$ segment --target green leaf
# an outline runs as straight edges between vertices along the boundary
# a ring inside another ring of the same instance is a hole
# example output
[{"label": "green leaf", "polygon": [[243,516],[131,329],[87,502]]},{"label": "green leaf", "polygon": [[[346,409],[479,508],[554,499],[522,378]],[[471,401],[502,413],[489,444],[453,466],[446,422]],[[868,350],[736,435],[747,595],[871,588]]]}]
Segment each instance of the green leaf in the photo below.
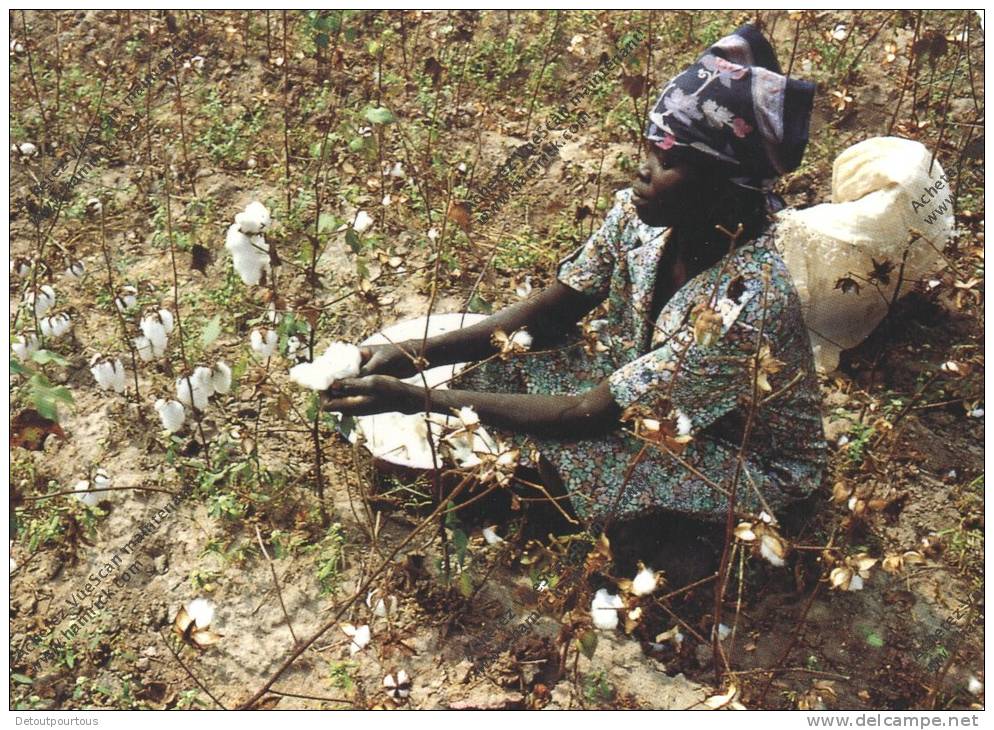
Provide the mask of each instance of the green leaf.
[{"label": "green leaf", "polygon": [[876,648],[880,648],[884,646],[884,642],[883,638],[874,632],[869,632],[866,637],[866,643],[870,646]]},{"label": "green leaf", "polygon": [[361,243],[358,235],[354,229],[350,228],[346,231],[345,240],[347,245],[354,254],[358,254],[361,249]]},{"label": "green leaf", "polygon": [[596,631],[589,629],[578,637],[578,644],[581,651],[589,660],[592,660],[598,644],[598,637]]},{"label": "green leaf", "polygon": [[41,349],[33,353],[32,360],[40,364],[46,364],[52,362],[62,366],[67,366],[69,361],[56,353],[45,349]]},{"label": "green leaf", "polygon": [[492,304],[481,297],[478,293],[474,293],[468,304],[468,311],[474,313],[492,314],[493,308]]},{"label": "green leaf", "polygon": [[471,578],[468,571],[464,571],[458,575],[457,587],[460,593],[463,597],[468,598],[472,595],[474,588]]},{"label": "green leaf", "polygon": [[205,326],[201,334],[201,343],[204,348],[209,347],[219,336],[221,332],[221,326],[220,315],[216,314]]},{"label": "green leaf", "polygon": [[364,148],[365,142],[364,137],[356,137],[351,140],[348,144],[349,150],[353,152],[360,152]]},{"label": "green leaf", "polygon": [[25,675],[16,673],[11,673],[11,679],[17,683],[22,684],[33,684],[33,679]]},{"label": "green leaf", "polygon": [[367,107],[364,112],[364,117],[370,122],[374,124],[387,124],[395,121],[395,117],[391,111],[384,107]]},{"label": "green leaf", "polygon": [[319,48],[323,49],[328,47],[329,43],[329,37],[326,33],[318,33],[315,37],[315,45]]},{"label": "green leaf", "polygon": [[13,374],[26,374],[32,372],[26,368],[19,362],[15,360],[9,360],[10,372]]},{"label": "green leaf", "polygon": [[337,217],[330,213],[325,212],[320,215],[318,223],[318,233],[324,233],[337,229],[341,223]]}]

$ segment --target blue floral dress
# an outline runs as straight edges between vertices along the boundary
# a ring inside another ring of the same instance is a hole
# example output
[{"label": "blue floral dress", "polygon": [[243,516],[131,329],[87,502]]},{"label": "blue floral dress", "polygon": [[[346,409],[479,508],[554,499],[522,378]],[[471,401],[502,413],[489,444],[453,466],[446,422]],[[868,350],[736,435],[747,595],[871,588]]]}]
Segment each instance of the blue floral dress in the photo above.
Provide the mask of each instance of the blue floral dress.
[{"label": "blue floral dress", "polygon": [[[630,188],[616,194],[616,202],[600,229],[558,266],[559,281],[602,302],[578,331],[565,337],[559,348],[489,362],[466,373],[455,387],[496,392],[579,394],[608,379],[612,396],[629,416],[615,430],[596,438],[571,440],[495,432],[500,439],[517,443],[525,455],[538,452],[557,468],[576,511],[583,518],[628,517],[659,508],[715,520],[726,515],[731,483],[736,482],[736,510],[746,513],[778,508],[811,492],[820,482],[827,462],[818,385],[796,290],[775,244],[775,226],[683,285],[663,307],[654,324],[649,321],[659,264],[669,230],[641,223],[631,202]],[[736,467],[750,410],[754,410],[741,469]]]}]

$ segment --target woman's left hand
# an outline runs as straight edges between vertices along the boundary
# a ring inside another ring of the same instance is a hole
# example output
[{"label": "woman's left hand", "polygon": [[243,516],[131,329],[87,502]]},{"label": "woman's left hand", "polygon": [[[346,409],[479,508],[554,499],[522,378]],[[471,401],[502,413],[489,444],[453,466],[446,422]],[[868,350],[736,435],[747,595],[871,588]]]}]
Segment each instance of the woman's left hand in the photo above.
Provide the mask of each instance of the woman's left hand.
[{"label": "woman's left hand", "polygon": [[417,410],[417,389],[392,376],[373,375],[364,377],[343,379],[335,382],[326,390],[321,393],[323,410],[340,412],[346,415],[361,416],[393,411],[409,413]]}]

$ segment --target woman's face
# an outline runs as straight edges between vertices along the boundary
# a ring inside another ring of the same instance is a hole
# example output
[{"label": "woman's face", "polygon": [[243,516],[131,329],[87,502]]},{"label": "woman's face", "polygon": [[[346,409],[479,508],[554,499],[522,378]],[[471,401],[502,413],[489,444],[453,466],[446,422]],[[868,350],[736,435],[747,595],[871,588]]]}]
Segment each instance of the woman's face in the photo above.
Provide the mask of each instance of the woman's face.
[{"label": "woman's face", "polygon": [[637,171],[633,184],[633,202],[639,217],[644,223],[654,226],[671,226],[687,219],[701,209],[705,193],[715,185],[707,186],[710,176],[700,161],[685,150],[674,148],[664,150],[650,142],[648,155]]}]

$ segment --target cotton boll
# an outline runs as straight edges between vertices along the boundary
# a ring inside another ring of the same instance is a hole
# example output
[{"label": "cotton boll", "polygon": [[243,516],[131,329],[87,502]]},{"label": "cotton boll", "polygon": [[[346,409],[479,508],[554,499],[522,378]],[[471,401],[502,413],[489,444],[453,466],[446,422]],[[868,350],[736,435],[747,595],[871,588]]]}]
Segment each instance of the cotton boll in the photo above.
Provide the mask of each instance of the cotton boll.
[{"label": "cotton boll", "polygon": [[363,233],[373,225],[374,220],[367,212],[360,210],[357,214],[351,227],[358,233]]},{"label": "cotton boll", "polygon": [[70,316],[66,311],[58,314],[39,320],[39,326],[43,335],[50,338],[57,339],[69,332],[72,326],[72,321]]},{"label": "cotton boll", "polygon": [[975,675],[971,675],[968,680],[967,687],[968,692],[974,695],[980,695],[983,691],[984,685]]},{"label": "cotton boll", "polygon": [[347,636],[351,637],[350,650],[350,654],[354,655],[369,644],[371,637],[370,626],[364,625],[357,628],[351,624],[342,624],[341,629]]},{"label": "cotton boll", "polygon": [[650,595],[656,590],[658,583],[658,577],[655,571],[643,566],[632,581],[632,593],[637,596],[645,596]]},{"label": "cotton boll", "polygon": [[92,487],[95,489],[99,488],[106,491],[96,491],[91,493],[99,499],[104,499],[110,496],[109,492],[105,490],[112,485],[112,480],[104,468],[100,468],[95,471],[92,482]]},{"label": "cotton boll", "polygon": [[483,527],[482,534],[488,545],[493,545],[504,541],[495,531],[495,527]]},{"label": "cotton boll", "polygon": [[213,395],[215,391],[213,385],[213,376],[214,374],[212,369],[204,366],[199,366],[194,369],[192,377],[193,382],[207,393],[209,397]]},{"label": "cotton boll", "polygon": [[123,365],[119,359],[112,361],[97,354],[91,361],[91,372],[100,388],[106,390],[113,390],[118,393],[123,393],[126,387],[126,374]]},{"label": "cotton boll", "polygon": [[250,335],[250,344],[251,348],[256,355],[262,359],[266,359],[270,358],[275,354],[278,343],[278,336],[276,331],[268,328],[257,328],[252,331]]},{"label": "cotton boll", "polygon": [[140,323],[140,329],[144,335],[152,345],[153,352],[157,357],[164,352],[167,346],[168,338],[165,326],[157,311],[143,317]]},{"label": "cotton boll", "polygon": [[75,498],[88,507],[93,507],[97,505],[100,499],[94,492],[86,491],[91,489],[90,481],[84,480],[80,480],[74,485]]},{"label": "cotton boll", "polygon": [[624,604],[619,596],[610,594],[603,588],[597,591],[592,601],[591,608],[591,614],[594,626],[602,630],[613,630],[617,628],[619,621],[617,609],[623,608]]},{"label": "cotton boll", "polygon": [[138,301],[138,293],[136,288],[129,285],[119,287],[115,300],[115,304],[122,313],[128,312],[136,306]]},{"label": "cotton boll", "polygon": [[263,274],[271,271],[271,267],[268,249],[265,239],[262,235],[246,235],[236,222],[227,230],[225,247],[231,253],[234,267],[245,285],[254,286],[261,282]]},{"label": "cotton boll", "polygon": [[22,157],[28,158],[36,156],[39,153],[36,145],[30,142],[25,142],[20,144],[17,148]]},{"label": "cotton boll", "polygon": [[359,348],[348,343],[336,342],[328,346],[323,354],[312,363],[303,363],[292,368],[289,374],[292,381],[303,387],[319,391],[327,389],[334,381],[357,376],[361,365],[361,354]]},{"label": "cotton boll", "polygon": [[11,348],[15,356],[22,361],[28,361],[39,348],[39,338],[33,333],[22,334],[14,335],[11,341]]},{"label": "cotton boll", "polygon": [[215,365],[212,371],[211,384],[215,393],[222,394],[227,394],[230,390],[232,382],[232,372],[229,366],[223,361],[218,361]]},{"label": "cotton boll", "polygon": [[260,233],[271,224],[271,217],[267,208],[261,202],[254,201],[246,207],[244,211],[235,216],[235,223],[244,233],[252,235]]},{"label": "cotton boll", "polygon": [[171,433],[175,433],[181,430],[185,421],[185,410],[183,404],[176,400],[170,400],[158,399],[155,403],[155,408],[160,418],[163,428]]},{"label": "cotton boll", "polygon": [[473,408],[467,406],[459,409],[458,416],[463,428],[467,430],[473,430],[480,424],[479,416]]},{"label": "cotton boll", "polygon": [[525,350],[529,350],[533,343],[533,339],[530,333],[528,333],[526,329],[521,329],[515,332],[514,332],[510,339],[511,343],[521,349]]},{"label": "cotton boll", "polygon": [[176,382],[176,387],[177,399],[186,407],[202,411],[207,408],[210,391],[201,378],[194,375],[179,378]]},{"label": "cotton boll", "polygon": [[70,263],[70,264],[64,272],[66,276],[72,279],[77,280],[81,279],[84,275],[86,270],[84,263],[79,260],[77,260]]},{"label": "cotton boll", "polygon": [[184,606],[186,612],[198,629],[207,629],[211,624],[215,614],[215,607],[213,603],[207,599],[202,598],[198,598],[191,601]]},{"label": "cotton boll", "polygon": [[784,558],[785,548],[782,542],[776,536],[767,533],[762,536],[760,544],[760,555],[776,567],[782,567],[785,563]]},{"label": "cotton boll", "polygon": [[54,289],[49,285],[44,285],[39,288],[37,292],[27,292],[24,296],[23,302],[27,306],[33,306],[36,317],[41,318],[54,306],[56,299],[56,295]]},{"label": "cotton boll", "polygon": [[396,675],[388,674],[384,677],[383,685],[386,689],[389,696],[396,701],[408,698],[410,696],[411,682],[405,670],[399,670]]},{"label": "cotton boll", "polygon": [[174,318],[172,312],[167,309],[161,309],[157,312],[159,319],[163,326],[167,335],[172,333],[174,326]]},{"label": "cotton boll", "polygon": [[138,336],[133,342],[136,350],[140,358],[143,362],[149,362],[155,359],[156,355],[151,341],[146,336]]},{"label": "cotton boll", "polygon": [[676,423],[678,436],[687,436],[691,435],[692,425],[691,419],[684,413],[678,409],[676,409]]},{"label": "cotton boll", "polygon": [[32,267],[31,263],[28,259],[21,257],[16,257],[10,260],[9,270],[11,275],[14,276],[26,277],[30,274]]}]

